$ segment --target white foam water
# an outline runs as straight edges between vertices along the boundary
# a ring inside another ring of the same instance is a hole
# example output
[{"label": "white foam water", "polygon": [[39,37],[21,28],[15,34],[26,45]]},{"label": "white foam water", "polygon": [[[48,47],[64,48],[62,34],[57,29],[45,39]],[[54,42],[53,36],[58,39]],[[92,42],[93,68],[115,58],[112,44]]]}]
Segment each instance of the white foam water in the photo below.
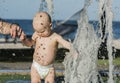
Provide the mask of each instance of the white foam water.
[{"label": "white foam water", "polygon": [[46,11],[50,14],[51,18],[53,18],[54,10],[53,0],[41,0],[40,4],[39,11]]},{"label": "white foam water", "polygon": [[105,4],[106,8],[106,26],[108,34],[107,45],[108,54],[109,62],[109,76],[108,83],[114,83],[113,77],[112,73],[113,75],[113,61],[112,48],[112,41],[113,35],[112,30],[113,32],[112,27],[112,21],[113,17],[112,8],[111,4],[112,6],[112,0],[106,0],[106,6]]},{"label": "white foam water", "polygon": [[[92,25],[88,23],[88,19],[86,11],[86,9],[85,9],[81,10],[80,18],[81,17],[79,21],[78,19],[78,28],[77,33],[75,39],[73,43],[73,47],[70,51],[70,52],[66,57],[64,60],[65,72],[65,83],[96,83],[98,82],[97,75],[98,77],[97,64],[97,55],[99,44],[98,39],[95,32],[93,27]],[[76,59],[76,55],[75,57],[73,57],[77,51],[78,54]]]},{"label": "white foam water", "polygon": [[48,12],[53,19],[53,17],[54,11],[53,13],[54,9],[53,0],[45,0],[47,4]]},{"label": "white foam water", "polygon": [[[99,39],[95,32],[93,27],[89,22],[87,14],[87,8],[90,4],[91,0],[85,0],[85,4],[83,9],[81,10],[80,15],[80,19],[78,21],[78,28],[76,36],[73,42],[73,44],[72,48],[68,54],[66,56],[63,63],[65,67],[65,83],[103,83],[103,81],[99,79],[99,76],[97,66],[97,59],[98,49],[101,42],[102,41],[100,37]],[[107,43],[107,47],[109,59],[109,76],[108,83],[114,83],[112,73],[113,68],[112,63],[112,44],[112,20],[111,3],[113,1],[109,0],[105,0],[107,1],[102,0],[98,0],[99,4],[100,12],[100,17],[103,13],[103,9],[102,11],[103,4],[105,5],[106,17],[104,18],[106,22],[106,33],[108,38]],[[73,55],[76,55],[76,51],[77,53],[77,57]],[[102,27],[101,25],[100,28]]]},{"label": "white foam water", "polygon": [[[107,39],[107,46],[108,56],[109,60],[108,58],[109,62],[109,74],[108,83],[114,83],[113,76],[113,56],[112,51],[113,53],[112,46],[113,35],[112,31],[113,33],[112,26],[112,21],[113,17],[112,8],[112,0],[99,0],[99,16],[100,30],[101,32],[102,33],[102,27],[103,27],[102,24],[103,22],[103,26],[104,24],[105,26],[105,32],[104,37],[103,35],[104,34],[101,34],[101,37],[102,37],[104,38],[101,38],[101,43],[102,42],[106,42],[104,41],[106,37]],[[100,21],[102,16],[104,15],[103,19],[102,18],[103,21],[102,22]]]}]

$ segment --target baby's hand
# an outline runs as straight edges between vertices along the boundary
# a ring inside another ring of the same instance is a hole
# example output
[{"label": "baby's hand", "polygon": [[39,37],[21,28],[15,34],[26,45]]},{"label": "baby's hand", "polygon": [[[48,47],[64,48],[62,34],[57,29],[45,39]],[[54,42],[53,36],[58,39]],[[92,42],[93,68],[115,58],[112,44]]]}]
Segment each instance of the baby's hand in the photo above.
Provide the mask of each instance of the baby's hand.
[{"label": "baby's hand", "polygon": [[22,31],[21,35],[19,36],[21,41],[22,41],[26,39],[26,34]]}]

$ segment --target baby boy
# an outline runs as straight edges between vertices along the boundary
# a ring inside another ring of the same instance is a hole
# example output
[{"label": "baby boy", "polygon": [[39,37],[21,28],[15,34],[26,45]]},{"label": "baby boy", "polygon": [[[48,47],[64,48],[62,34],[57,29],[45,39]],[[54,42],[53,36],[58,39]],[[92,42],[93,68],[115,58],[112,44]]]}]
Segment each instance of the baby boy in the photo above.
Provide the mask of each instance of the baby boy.
[{"label": "baby boy", "polygon": [[38,12],[35,16],[33,20],[33,27],[35,32],[33,34],[31,39],[26,38],[26,36],[25,36],[19,39],[21,39],[23,43],[23,44],[30,47],[31,46],[35,45],[35,50],[33,56],[33,62],[31,68],[31,82],[34,83],[41,83],[41,79],[45,79],[45,83],[54,83],[55,71],[53,63],[55,59],[56,55],[57,47],[58,49],[58,44],[60,44],[64,47],[68,49],[70,49],[71,45],[71,43],[65,40],[58,34],[52,31],[52,25],[51,18],[49,14],[45,12]]}]

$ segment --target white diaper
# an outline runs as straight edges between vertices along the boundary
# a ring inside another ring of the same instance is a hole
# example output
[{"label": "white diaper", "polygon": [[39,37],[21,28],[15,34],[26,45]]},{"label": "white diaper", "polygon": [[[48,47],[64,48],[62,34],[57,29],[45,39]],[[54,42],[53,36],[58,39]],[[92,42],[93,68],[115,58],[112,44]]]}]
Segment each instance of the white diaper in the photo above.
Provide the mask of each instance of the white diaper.
[{"label": "white diaper", "polygon": [[39,64],[35,61],[33,61],[32,65],[35,67],[41,78],[42,79],[43,79],[48,75],[50,68],[53,68],[53,64],[47,66],[43,66]]}]

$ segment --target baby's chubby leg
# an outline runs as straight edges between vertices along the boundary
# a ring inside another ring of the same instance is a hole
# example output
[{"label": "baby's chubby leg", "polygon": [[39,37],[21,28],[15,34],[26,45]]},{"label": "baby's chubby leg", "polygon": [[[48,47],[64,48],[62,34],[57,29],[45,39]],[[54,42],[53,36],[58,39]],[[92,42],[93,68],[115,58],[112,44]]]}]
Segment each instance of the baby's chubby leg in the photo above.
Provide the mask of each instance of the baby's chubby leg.
[{"label": "baby's chubby leg", "polygon": [[54,83],[55,75],[55,69],[54,68],[50,68],[50,70],[46,78],[45,79],[45,83]]},{"label": "baby's chubby leg", "polygon": [[41,83],[41,79],[40,76],[37,71],[34,67],[35,66],[31,66],[31,83]]}]

